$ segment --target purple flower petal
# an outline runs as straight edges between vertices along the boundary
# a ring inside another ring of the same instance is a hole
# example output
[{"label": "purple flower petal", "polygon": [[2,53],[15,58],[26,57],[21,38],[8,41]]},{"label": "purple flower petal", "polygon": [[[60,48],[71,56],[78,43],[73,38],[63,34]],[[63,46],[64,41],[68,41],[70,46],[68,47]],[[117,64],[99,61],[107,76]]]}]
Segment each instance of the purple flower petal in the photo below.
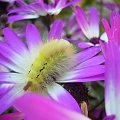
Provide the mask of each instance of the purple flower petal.
[{"label": "purple flower petal", "polygon": [[75,9],[76,18],[79,25],[81,29],[85,35],[86,36],[89,38],[90,38],[89,33],[90,33],[89,29],[89,25],[87,21],[87,19],[84,12],[81,8],[77,6]]},{"label": "purple flower petal", "polygon": [[96,81],[105,80],[105,78],[104,74],[100,74],[100,75],[91,76],[91,77],[82,78],[74,79],[75,78],[71,79],[62,80],[64,79],[58,79],[57,82],[62,83],[67,83],[80,82],[87,82]]},{"label": "purple flower petal", "polygon": [[63,24],[62,20],[57,20],[51,25],[48,37],[48,40],[56,39],[60,39],[61,37],[62,30],[63,28]]},{"label": "purple flower petal", "polygon": [[[14,31],[9,28],[5,28],[4,30],[3,28],[3,33],[6,40],[6,43],[14,50],[18,53],[20,54],[25,51],[26,51],[26,47],[24,43],[23,44],[22,40],[13,32]],[[19,44],[19,48],[18,46]]]},{"label": "purple flower petal", "polygon": [[108,39],[111,39],[111,30],[109,25],[106,19],[102,19],[102,22],[104,26],[106,33],[108,37]]},{"label": "purple flower petal", "polygon": [[12,84],[0,84],[0,98],[10,90],[12,89],[14,85]]},{"label": "purple flower petal", "polygon": [[[37,28],[32,24],[28,24],[26,30],[26,34],[27,44],[30,51],[32,51],[33,47],[39,46],[39,45],[42,41],[41,42],[41,37],[39,32]],[[31,33],[32,33],[32,34],[31,35]]]},{"label": "purple flower petal", "polygon": [[25,76],[22,74],[16,73],[4,72],[0,72],[0,83],[13,83],[11,84],[18,83],[24,83]]},{"label": "purple flower petal", "polygon": [[96,47],[92,47],[87,49],[83,51],[78,53],[77,55],[76,53],[76,58],[78,62],[79,60],[79,63],[81,63],[91,58],[101,51],[101,48],[98,46],[94,46]]},{"label": "purple flower petal", "polygon": [[49,86],[47,90],[51,98],[53,99],[63,106],[72,110],[79,112],[81,112],[79,106],[75,100],[70,94],[68,91],[67,91],[61,86],[55,83],[51,86],[50,87]]},{"label": "purple flower petal", "polygon": [[54,100],[51,100],[42,96],[36,94],[32,94],[28,93],[29,94],[26,94],[20,98],[15,101],[14,103],[15,107],[24,113],[27,119],[28,120],[49,120],[47,119],[56,120],[81,120],[79,119],[84,120],[89,120],[91,119],[87,118],[81,114],[79,114],[76,112],[71,111],[65,108],[64,108],[60,105],[55,102],[52,101]]},{"label": "purple flower petal", "polygon": [[15,85],[14,88],[4,95],[0,100],[0,115],[2,113],[10,107],[12,106],[12,103],[15,99],[17,97],[21,94],[22,91],[23,93],[23,84],[19,84],[21,85]]},{"label": "purple flower petal", "polygon": [[1,116],[0,115],[0,120],[20,120],[24,119],[24,117],[22,113],[18,112],[14,112],[14,113],[5,114]]},{"label": "purple flower petal", "polygon": [[97,9],[95,7],[91,7],[93,8],[90,8],[90,28],[92,35],[92,37],[97,37],[98,39],[99,35],[99,17]]},{"label": "purple flower petal", "polygon": [[79,44],[78,42],[78,47],[82,48],[86,49],[84,48],[90,48],[88,47],[94,46],[92,43],[88,42],[80,42]]},{"label": "purple flower petal", "polygon": [[31,19],[38,18],[40,16],[36,14],[31,15],[33,14],[18,14],[20,15],[15,15],[11,16],[8,18],[8,22],[12,22],[25,19]]},{"label": "purple flower petal", "polygon": [[105,66],[103,65],[95,65],[97,66],[92,66],[80,69],[68,72],[67,72],[64,76],[60,77],[58,81],[62,81],[71,80],[71,79],[73,80],[76,79],[74,80],[79,79],[81,80],[83,77],[83,79],[86,78],[98,75],[103,74],[105,71]]},{"label": "purple flower petal", "polygon": [[118,47],[113,41],[109,41],[107,48],[106,59],[106,73],[105,88],[105,101],[106,111],[107,115],[115,114],[117,120],[118,118],[119,120],[120,116],[119,112],[120,108],[119,106],[120,100],[120,86],[119,88],[120,84],[120,63],[119,65],[120,61],[120,51]]},{"label": "purple flower petal", "polygon": [[103,56],[104,55],[101,55],[93,57],[91,59],[87,60],[79,65],[78,67],[77,65],[77,68],[81,68],[93,66],[101,64],[104,62],[105,62],[105,60]]}]

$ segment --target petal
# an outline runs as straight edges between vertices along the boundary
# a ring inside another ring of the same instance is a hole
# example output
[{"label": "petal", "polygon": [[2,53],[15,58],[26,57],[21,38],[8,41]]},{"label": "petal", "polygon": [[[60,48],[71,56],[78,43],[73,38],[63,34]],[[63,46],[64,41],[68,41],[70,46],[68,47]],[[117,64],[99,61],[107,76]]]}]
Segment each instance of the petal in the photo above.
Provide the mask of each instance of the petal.
[{"label": "petal", "polygon": [[[0,42],[0,57],[1,55],[0,59],[1,59],[0,63],[4,65],[7,64],[12,63],[11,66],[14,65],[17,67],[15,71],[19,69],[20,71],[18,72],[25,72],[26,69],[28,64],[25,64],[25,60],[28,59],[29,59],[30,62],[29,56],[28,55],[30,54],[26,53],[23,52],[22,54],[24,55],[21,55],[17,53],[9,47],[6,43],[2,42]],[[10,66],[5,66],[8,67]]]},{"label": "petal", "polygon": [[27,44],[30,52],[31,58],[36,58],[37,54],[38,56],[40,45],[42,42],[39,30],[32,24],[28,24],[26,30],[26,34]]},{"label": "petal", "polygon": [[62,20],[56,20],[50,27],[49,35],[48,36],[48,40],[56,39],[60,39],[61,37],[62,30],[63,28],[63,24]]},{"label": "petal", "polygon": [[63,88],[63,87],[58,84],[55,83],[53,84],[47,88],[47,90],[51,98],[53,99],[63,106],[72,110],[79,112],[81,112],[79,106],[75,100],[70,94],[70,93]]},{"label": "petal", "polygon": [[105,31],[107,35],[108,39],[111,39],[111,30],[109,25],[106,19],[103,18],[102,21],[103,25],[105,29]]},{"label": "petal", "polygon": [[96,47],[87,48],[89,49],[83,50],[83,51],[76,54],[76,60],[79,62],[77,63],[81,63],[91,58],[101,51],[101,48],[98,46],[94,46]]},{"label": "petal", "polygon": [[15,112],[13,113],[5,114],[1,116],[0,115],[0,120],[23,120],[24,118],[23,114],[19,112]]},{"label": "petal", "polygon": [[0,84],[0,98],[10,90],[12,89],[14,85],[12,84]]},{"label": "petal", "polygon": [[[9,28],[5,28],[4,30],[3,28],[3,33],[7,43],[10,47],[18,53],[20,54],[25,51],[26,51],[26,47],[24,43],[23,44],[22,40],[13,32],[14,31]],[[18,46],[19,44],[19,48]]]},{"label": "petal", "polygon": [[57,82],[62,83],[67,83],[80,82],[89,82],[96,81],[105,80],[105,78],[104,74],[100,74],[100,75],[91,76],[91,77],[82,78],[74,79],[75,78],[71,79],[61,79],[61,78],[57,80]]},{"label": "petal", "polygon": [[16,73],[4,72],[0,72],[0,83],[13,83],[11,84],[16,83],[25,83],[25,78],[27,77],[23,74]]},{"label": "petal", "polygon": [[106,57],[106,73],[105,88],[105,103],[106,111],[107,115],[115,114],[117,120],[118,119],[120,118],[119,110],[120,112],[120,50],[118,46],[112,41],[109,41],[107,48]]},{"label": "petal", "polygon": [[[15,107],[24,113],[28,120],[49,120],[47,119],[54,120],[89,120],[91,119],[87,118],[81,114],[79,114],[76,112],[74,112],[62,107],[62,106],[58,104],[52,100],[36,94],[26,93],[28,94],[26,94],[18,99],[14,102]],[[47,116],[46,114],[47,112]],[[31,113],[33,114],[30,114]]]},{"label": "petal", "polygon": [[84,68],[81,69],[68,72],[66,72],[63,76],[59,78],[59,81],[62,80],[60,81],[73,79],[78,79],[90,77],[102,74],[105,72],[105,66],[103,65],[95,65],[97,66],[92,66]]},{"label": "petal", "polygon": [[41,39],[40,33],[38,29],[32,24],[28,24],[26,28],[26,36],[28,48],[31,49],[31,47],[34,47],[32,46],[37,45],[41,43],[42,42]]},{"label": "petal", "polygon": [[95,45],[91,44],[93,43],[87,42],[79,42],[78,45],[78,47],[82,48],[86,49],[84,48],[88,48]]},{"label": "petal", "polygon": [[14,22],[19,20],[28,19],[34,19],[39,17],[39,15],[37,14],[32,14],[34,15],[30,14],[18,14],[20,15],[15,15],[11,16],[8,18],[8,22]]},{"label": "petal", "polygon": [[98,39],[99,35],[99,17],[97,9],[95,7],[91,7],[89,11],[90,11],[90,26],[91,38],[97,37]]},{"label": "petal", "polygon": [[109,115],[111,116],[107,116],[102,120],[115,120],[115,118],[116,120],[115,115]]},{"label": "petal", "polygon": [[0,100],[0,115],[2,113],[10,107],[12,106],[12,103],[16,98],[17,97],[21,94],[22,94],[23,90],[23,84],[19,84],[21,85],[15,85],[14,88],[4,95]]},{"label": "petal", "polygon": [[90,28],[90,27],[87,21],[87,20],[86,16],[84,12],[81,8],[77,6],[75,9],[76,19],[78,23],[78,24],[80,27],[82,31],[85,35],[87,37],[89,38],[87,39],[91,39],[90,34],[90,30],[89,32]]},{"label": "petal", "polygon": [[87,67],[93,66],[101,64],[105,62],[105,60],[103,56],[104,55],[101,55],[93,57],[90,59],[86,60],[86,61],[81,63],[81,64],[76,67],[76,69]]}]

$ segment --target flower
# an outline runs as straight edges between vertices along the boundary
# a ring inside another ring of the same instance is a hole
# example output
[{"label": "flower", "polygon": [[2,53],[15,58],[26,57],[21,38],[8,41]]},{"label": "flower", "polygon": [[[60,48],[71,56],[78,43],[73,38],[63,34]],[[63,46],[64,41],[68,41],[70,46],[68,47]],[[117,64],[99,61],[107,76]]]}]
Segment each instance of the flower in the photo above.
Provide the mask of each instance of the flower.
[{"label": "flower", "polygon": [[[48,14],[52,15],[56,15],[60,13],[62,9],[71,5],[75,4],[80,1],[82,0],[73,0],[69,1],[65,0],[52,0],[54,1],[50,0],[52,1],[48,4],[46,3],[42,0],[37,0],[34,2],[30,4],[26,4],[25,2],[18,0],[15,1],[19,4],[19,7],[14,9],[12,9],[9,11],[9,15],[11,15],[10,17],[8,19],[9,22],[16,21],[24,19],[31,19],[38,18],[40,16],[46,16]],[[12,15],[10,14],[14,14],[16,15]]]},{"label": "flower", "polygon": [[89,14],[89,18],[88,20],[84,12],[81,7],[76,6],[76,7],[72,9],[75,11],[76,19],[79,25],[79,26],[84,34],[89,40],[89,42],[80,42],[78,45],[79,47],[84,48],[90,47],[95,45],[99,45],[99,40],[102,40],[107,41],[107,37],[106,33],[103,33],[101,37],[99,36],[100,32],[99,23],[99,15],[97,9],[95,7],[91,7],[88,11],[88,12],[90,15]]},{"label": "flower", "polygon": [[42,42],[42,39],[37,28],[32,24],[28,24],[26,30],[26,43],[23,43],[21,39],[9,28],[4,28],[3,32],[6,42],[0,42],[0,64],[5,66],[11,70],[11,72],[0,72],[0,83],[5,83],[14,85],[13,89],[6,93],[0,100],[0,113],[1,113],[11,106],[14,99],[22,94],[27,91],[38,92],[36,93],[47,94],[52,98],[67,108],[69,108],[79,112],[80,108],[72,96],[61,86],[56,83],[77,82],[93,81],[100,80],[104,80],[104,65],[100,65],[105,61],[102,55],[94,56],[98,54],[101,50],[99,46],[93,47],[81,52],[77,52],[73,45],[66,40],[62,39],[61,36],[62,28],[63,24],[61,20],[56,20],[51,26],[50,31],[48,35],[48,40]]},{"label": "flower", "polygon": [[52,101],[52,100],[47,98],[44,96],[43,96],[36,94],[28,93],[19,98],[14,101],[14,105],[21,113],[15,112],[17,113],[8,114],[1,116],[0,115],[0,119],[5,120],[7,120],[11,118],[12,120],[23,119],[23,113],[25,117],[24,119],[31,120],[45,120],[49,119],[54,120],[82,120],[80,119],[85,120],[91,120],[80,113],[78,113],[74,111],[67,109],[57,103]]},{"label": "flower", "polygon": [[106,60],[106,70],[105,91],[105,102],[106,112],[108,116],[113,115],[115,115],[115,119],[118,120],[120,120],[120,34],[120,14],[117,12],[112,12],[110,16],[110,27],[106,19],[103,19],[102,21],[109,40],[108,41],[108,42],[103,44],[102,46],[104,51],[103,52],[105,56]]}]

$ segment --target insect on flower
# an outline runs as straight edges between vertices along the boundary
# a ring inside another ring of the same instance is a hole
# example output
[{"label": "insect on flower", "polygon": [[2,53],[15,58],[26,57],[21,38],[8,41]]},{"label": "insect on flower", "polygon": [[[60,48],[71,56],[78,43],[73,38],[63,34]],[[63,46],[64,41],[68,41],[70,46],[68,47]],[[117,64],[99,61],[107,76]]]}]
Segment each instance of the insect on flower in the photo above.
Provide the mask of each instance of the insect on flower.
[{"label": "insect on flower", "polygon": [[27,91],[31,91],[37,93],[48,95],[55,100],[61,104],[66,107],[74,110],[80,112],[80,109],[77,103],[71,95],[61,86],[56,83],[77,82],[82,82],[98,80],[104,80],[104,65],[100,65],[105,61],[102,55],[95,56],[101,51],[99,46],[92,47],[81,52],[77,51],[75,47],[71,43],[66,40],[62,39],[61,36],[62,28],[63,24],[61,20],[56,20],[51,26],[50,31],[48,35],[48,39],[45,43],[42,39],[37,28],[32,24],[28,24],[26,30],[26,44],[9,28],[5,28],[3,31],[4,36],[6,40],[5,42],[0,42],[0,63],[5,66],[11,70],[11,72],[0,72],[0,82],[1,84],[5,83],[9,85],[14,85],[12,89],[8,90],[0,99],[0,113],[4,112],[6,109],[12,105],[12,101],[18,96],[22,94]]}]

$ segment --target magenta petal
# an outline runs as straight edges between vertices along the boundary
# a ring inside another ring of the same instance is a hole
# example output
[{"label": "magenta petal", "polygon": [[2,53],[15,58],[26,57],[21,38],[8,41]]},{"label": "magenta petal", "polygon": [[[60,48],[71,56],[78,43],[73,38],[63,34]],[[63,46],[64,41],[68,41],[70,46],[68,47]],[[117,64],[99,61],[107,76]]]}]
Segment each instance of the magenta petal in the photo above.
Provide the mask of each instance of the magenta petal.
[{"label": "magenta petal", "polygon": [[92,43],[88,42],[80,42],[79,44],[78,42],[78,47],[82,48],[86,49],[84,48],[90,48],[88,47],[94,46]]},{"label": "magenta petal", "polygon": [[18,14],[20,15],[15,15],[11,16],[8,18],[8,22],[12,22],[25,19],[34,19],[40,17],[36,14],[31,15],[33,14]]},{"label": "magenta petal", "polygon": [[70,94],[70,93],[61,86],[58,84],[54,83],[52,86],[48,87],[48,89],[47,90],[51,98],[53,99],[66,108],[79,112],[81,112],[78,104],[75,100]]},{"label": "magenta petal", "polygon": [[63,83],[67,83],[80,82],[87,82],[96,81],[105,80],[105,78],[104,74],[99,74],[101,75],[97,75],[89,77],[84,78],[80,78],[74,79],[76,78],[71,79],[73,78],[65,79],[67,78],[62,78],[58,79],[58,81],[56,82]]},{"label": "magenta petal", "polygon": [[79,25],[81,29],[85,35],[86,36],[89,38],[90,38],[89,33],[90,33],[89,28],[90,30],[90,27],[87,20],[86,16],[84,12],[81,8],[77,6],[75,9],[76,18]]},{"label": "magenta petal", "polygon": [[92,47],[87,49],[83,51],[78,53],[77,55],[76,53],[76,58],[78,62],[79,60],[79,63],[81,63],[91,58],[101,51],[101,48],[98,46],[94,46],[96,47]]},{"label": "magenta petal", "polygon": [[23,92],[23,84],[21,85],[15,85],[14,88],[13,88],[1,98],[0,99],[0,115],[2,113],[10,107],[12,106],[12,103],[16,98],[17,97]]},{"label": "magenta petal", "polygon": [[95,65],[97,66],[84,67],[86,68],[79,69],[74,71],[76,75],[73,76],[77,76],[74,78],[81,78],[88,77],[96,75],[101,74],[105,72],[105,66],[103,65]]},{"label": "magenta petal", "polygon": [[[20,54],[24,51],[26,50],[26,46],[25,45],[19,37],[9,28],[5,28],[4,30],[3,28],[3,33],[7,43],[10,47],[18,53]],[[19,48],[18,46],[19,44]]]},{"label": "magenta petal", "polygon": [[24,119],[24,115],[22,113],[18,112],[14,112],[14,113],[5,114],[1,116],[0,115],[0,120],[20,120]]},{"label": "magenta petal", "polygon": [[111,115],[106,117],[102,120],[115,120],[115,115]]},{"label": "magenta petal", "polygon": [[91,7],[90,10],[90,29],[93,36],[91,37],[97,37],[98,39],[99,35],[99,17],[97,9],[95,7]]},{"label": "magenta petal", "polygon": [[24,113],[27,118],[27,120],[49,120],[47,119],[54,120],[89,120],[91,119],[87,118],[81,114],[79,114],[75,112],[69,110],[63,107],[52,100],[49,99],[39,95],[35,94],[28,93],[18,99],[14,102],[14,106],[19,110]]},{"label": "magenta petal", "polygon": [[[30,49],[35,46],[40,44],[41,42],[41,38],[39,30],[32,24],[28,24],[26,30],[26,36],[28,48]],[[31,35],[31,33],[32,33],[32,34]]]},{"label": "magenta petal", "polygon": [[109,40],[111,39],[111,30],[109,25],[106,19],[102,19],[102,22],[104,26],[105,30]]},{"label": "magenta petal", "polygon": [[[120,111],[120,50],[118,46],[112,41],[109,41],[107,48],[106,61],[106,73],[105,88],[105,103],[106,111],[107,115],[115,114],[117,120],[118,119],[120,118],[120,115],[118,111]],[[113,101],[115,102],[112,102]]]},{"label": "magenta petal", "polygon": [[0,98],[10,90],[12,89],[14,85],[12,84],[1,84],[0,87]]},{"label": "magenta petal", "polygon": [[56,39],[60,39],[61,37],[62,30],[63,28],[63,24],[62,20],[57,20],[51,25],[48,37],[49,40]]},{"label": "magenta petal", "polygon": [[98,65],[103,63],[104,61],[105,63],[105,60],[103,56],[104,55],[100,55],[98,56],[92,57],[91,59],[87,60],[79,65],[79,66],[76,67],[78,68],[82,68],[92,66]]}]

